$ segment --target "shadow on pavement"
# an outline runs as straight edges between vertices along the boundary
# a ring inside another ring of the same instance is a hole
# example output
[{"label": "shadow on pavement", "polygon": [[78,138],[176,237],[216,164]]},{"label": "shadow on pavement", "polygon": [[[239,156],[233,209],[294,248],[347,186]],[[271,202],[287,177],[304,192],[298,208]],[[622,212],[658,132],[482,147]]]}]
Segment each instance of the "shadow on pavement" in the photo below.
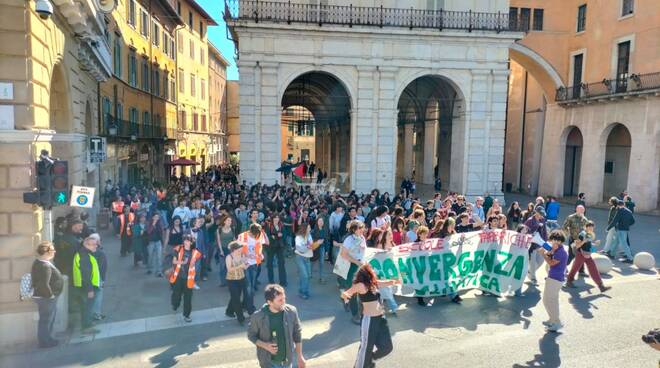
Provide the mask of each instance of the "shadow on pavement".
[{"label": "shadow on pavement", "polygon": [[522,364],[515,364],[511,367],[514,368],[548,367],[548,368],[561,366],[561,362],[559,345],[556,341],[560,334],[559,333],[547,332],[539,341],[539,353],[534,355],[533,359]]}]

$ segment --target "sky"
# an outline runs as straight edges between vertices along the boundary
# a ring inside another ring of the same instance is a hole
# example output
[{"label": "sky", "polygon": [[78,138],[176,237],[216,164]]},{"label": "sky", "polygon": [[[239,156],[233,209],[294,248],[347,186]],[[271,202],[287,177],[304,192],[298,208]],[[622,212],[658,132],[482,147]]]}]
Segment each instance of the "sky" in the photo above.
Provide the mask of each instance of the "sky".
[{"label": "sky", "polygon": [[219,49],[223,56],[230,64],[227,69],[227,80],[238,80],[238,70],[236,66],[235,53],[235,48],[233,42],[228,37],[228,31],[226,27],[226,24],[223,19],[224,4],[224,0],[196,0],[216,22],[219,26],[213,26],[208,28],[208,39]]}]

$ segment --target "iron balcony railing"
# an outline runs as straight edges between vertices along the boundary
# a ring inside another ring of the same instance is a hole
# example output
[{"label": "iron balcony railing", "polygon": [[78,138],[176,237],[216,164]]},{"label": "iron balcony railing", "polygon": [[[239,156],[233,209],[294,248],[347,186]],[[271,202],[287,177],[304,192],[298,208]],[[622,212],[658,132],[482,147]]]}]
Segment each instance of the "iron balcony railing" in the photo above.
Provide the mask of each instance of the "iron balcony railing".
[{"label": "iron balcony railing", "polygon": [[114,137],[132,139],[147,139],[151,138],[156,139],[162,139],[167,138],[174,139],[175,135],[175,129],[169,129],[159,125],[138,123],[116,118],[109,114],[106,114],[104,118],[103,130],[102,135],[109,137]]},{"label": "iron balcony railing", "polygon": [[497,31],[525,31],[525,22],[522,18],[518,19],[509,19],[509,13],[493,13],[466,11],[431,10],[408,8],[362,7],[350,5],[338,5],[299,3],[288,1],[230,0],[225,0],[224,20],[229,21],[246,21],[282,23],[296,23],[317,24],[321,26],[325,24],[351,26],[403,27],[411,29],[415,28],[436,29],[449,29]]},{"label": "iron balcony railing", "polygon": [[582,84],[566,87],[560,87],[556,92],[556,96],[555,100],[558,102],[564,102],[609,96],[615,96],[636,93],[651,90],[660,89],[660,71],[655,73],[639,74],[633,74],[611,79],[603,79],[602,81],[593,83],[580,83]]}]

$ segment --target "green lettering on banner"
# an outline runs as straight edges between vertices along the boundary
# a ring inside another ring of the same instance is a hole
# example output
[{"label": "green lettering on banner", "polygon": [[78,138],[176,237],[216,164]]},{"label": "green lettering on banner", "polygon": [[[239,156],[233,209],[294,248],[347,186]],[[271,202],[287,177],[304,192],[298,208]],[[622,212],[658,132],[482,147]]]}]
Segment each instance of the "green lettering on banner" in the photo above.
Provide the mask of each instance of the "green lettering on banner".
[{"label": "green lettering on banner", "polygon": [[383,279],[385,278],[383,272],[381,268],[381,264],[380,263],[377,259],[373,258],[374,259],[371,259],[369,263],[374,270],[374,271],[376,274],[378,279]]},{"label": "green lettering on banner", "polygon": [[416,274],[418,281],[418,283],[422,284],[425,282],[424,277],[425,272],[426,268],[426,256],[419,256],[417,257],[412,257],[412,262],[415,268]]},{"label": "green lettering on banner", "polygon": [[480,287],[485,289],[489,289],[488,280],[489,280],[489,276],[487,275],[481,275],[481,277],[479,279],[479,285]]},{"label": "green lettering on banner", "polygon": [[498,294],[500,293],[500,289],[499,282],[497,277],[493,277],[488,287],[491,290],[495,290]]},{"label": "green lettering on banner", "polygon": [[508,261],[512,258],[512,254],[507,252],[502,251],[498,251],[498,254],[505,257],[505,259],[500,261],[498,256],[498,261],[496,264],[494,268],[494,273],[504,276],[509,276],[505,270],[503,270]]},{"label": "green lettering on banner", "polygon": [[478,250],[474,252],[474,259],[473,268],[472,272],[476,272],[482,269],[483,267],[484,250]]},{"label": "green lettering on banner", "polygon": [[468,275],[466,274],[471,273],[473,266],[472,260],[468,259],[466,261],[466,257],[467,258],[471,255],[470,252],[463,252],[459,257],[457,262],[460,275],[463,276]]},{"label": "green lettering on banner", "polygon": [[497,251],[493,250],[490,250],[485,253],[484,261],[483,264],[488,272],[492,272],[493,270],[493,264],[496,258],[495,252]]},{"label": "green lettering on banner", "polygon": [[438,254],[433,254],[428,257],[429,267],[430,272],[429,275],[429,280],[432,281],[440,281],[441,277],[440,276],[440,271],[438,267],[438,266],[440,262],[440,255]]},{"label": "green lettering on banner", "polygon": [[450,279],[449,274],[451,273],[453,279],[457,276],[453,268],[453,264],[454,265],[456,261],[456,257],[453,253],[449,252],[450,253],[446,253],[442,254],[443,264],[444,277],[445,281]]},{"label": "green lettering on banner", "polygon": [[525,260],[526,257],[522,256],[517,256],[514,261],[513,264],[512,268],[509,273],[509,275],[513,274],[513,277],[518,280],[521,280],[523,276],[523,271]]},{"label": "green lettering on banner", "polygon": [[429,286],[427,285],[420,289],[415,289],[415,295],[418,296],[424,296],[428,293],[429,289]]},{"label": "green lettering on banner", "polygon": [[385,276],[386,279],[398,279],[399,277],[398,271],[396,267],[396,266],[391,258],[386,258],[383,262],[382,266],[383,268],[383,272]]},{"label": "green lettering on banner", "polygon": [[403,258],[399,258],[398,261],[398,265],[401,275],[404,284],[410,284],[414,283],[412,268],[412,258],[409,258],[405,259],[405,263]]}]

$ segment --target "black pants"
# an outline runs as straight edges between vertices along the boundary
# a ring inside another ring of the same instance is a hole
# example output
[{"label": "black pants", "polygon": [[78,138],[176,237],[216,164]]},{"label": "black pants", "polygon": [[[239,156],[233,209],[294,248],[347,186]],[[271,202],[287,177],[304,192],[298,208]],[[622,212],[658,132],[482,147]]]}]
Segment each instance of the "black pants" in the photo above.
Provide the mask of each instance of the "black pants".
[{"label": "black pants", "polygon": [[266,263],[269,283],[274,283],[274,258],[277,257],[279,280],[279,284],[283,286],[287,286],[287,280],[285,267],[284,248],[280,246],[274,247],[266,247]]},{"label": "black pants", "polygon": [[183,317],[190,317],[192,306],[192,296],[193,290],[192,288],[188,288],[186,284],[187,280],[184,278],[178,277],[175,283],[172,285],[172,290],[171,302],[173,309],[177,310],[180,305],[182,295],[184,304],[183,311]]},{"label": "black pants", "polygon": [[225,314],[229,316],[236,317],[239,322],[243,322],[245,319],[243,312],[245,308],[245,298],[246,284],[244,278],[240,280],[227,280],[230,296],[229,304],[227,307]]},{"label": "black pants", "polygon": [[124,234],[122,235],[121,236],[121,241],[120,256],[124,256],[130,251],[131,247],[131,238],[125,234]]},{"label": "black pants", "polygon": [[257,265],[256,266],[256,273],[254,285],[254,291],[257,291],[258,289],[259,279],[261,272],[262,266],[263,265],[259,264]]},{"label": "black pants", "polygon": [[[366,315],[362,317],[361,328],[361,339],[357,359],[355,365],[356,368],[371,368],[376,360],[388,355],[393,349],[390,332],[388,326],[387,321],[384,316],[372,317]],[[374,353],[374,346],[377,349]]]},{"label": "black pants", "polygon": [[[356,317],[360,316],[360,310],[357,293],[349,299],[349,306],[352,316]],[[347,291],[352,285],[354,276],[358,269],[358,266],[352,263],[351,263],[344,287]]]}]

